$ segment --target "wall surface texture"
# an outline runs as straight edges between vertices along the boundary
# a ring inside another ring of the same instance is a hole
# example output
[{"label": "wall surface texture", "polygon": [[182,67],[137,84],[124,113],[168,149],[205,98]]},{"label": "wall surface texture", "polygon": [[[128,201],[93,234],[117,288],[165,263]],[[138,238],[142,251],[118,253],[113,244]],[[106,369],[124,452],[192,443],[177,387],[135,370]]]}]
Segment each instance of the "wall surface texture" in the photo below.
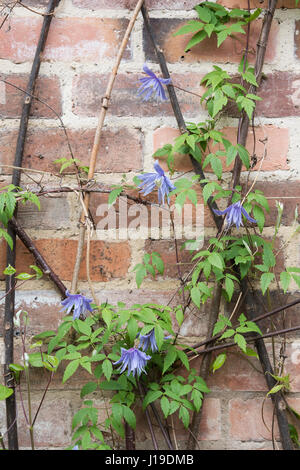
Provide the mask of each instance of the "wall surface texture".
[{"label": "wall surface texture", "polygon": [[[51,26],[35,94],[53,108],[57,114],[40,102],[34,102],[25,149],[23,166],[40,172],[23,174],[21,184],[31,186],[32,180],[57,186],[59,169],[53,160],[69,156],[66,140],[57,115],[61,117],[69,135],[74,154],[83,164],[88,165],[102,99],[119,46],[135,4],[135,0],[61,0]],[[267,138],[267,152],[260,172],[253,170],[249,180],[257,179],[257,188],[263,190],[269,199],[271,210],[267,218],[264,235],[272,237],[276,216],[275,199],[284,203],[283,223],[277,236],[278,252],[276,268],[280,273],[285,266],[300,266],[299,235],[291,238],[295,208],[300,199],[300,10],[294,7],[294,0],[279,1],[271,31],[265,61],[263,83],[259,94],[264,100],[258,104],[255,122],[256,154],[260,159],[264,151],[263,139]],[[139,15],[119,70],[106,118],[95,174],[95,181],[109,185],[119,183],[124,173],[129,181],[142,171],[153,171],[153,151],[180,135],[169,102],[143,101],[136,93],[144,62],[159,74],[159,69],[152,47],[143,26],[143,17]],[[267,391],[265,379],[256,360],[248,361],[233,351],[224,367],[209,376],[208,382],[211,392],[205,399],[199,444],[200,449],[271,449],[272,404],[269,398],[264,403],[265,426],[262,420],[262,405]],[[91,243],[91,279],[100,302],[125,302],[128,306],[138,302],[167,303],[178,285],[174,244],[164,237],[115,240],[108,232],[104,240],[95,234]],[[234,74],[245,46],[244,37],[229,39],[218,49],[214,40],[206,40],[190,52],[184,53],[187,36],[174,37],[173,33],[190,18],[195,18],[195,0],[146,0],[152,23],[159,45],[165,54],[174,84],[200,94],[204,92],[199,81],[216,64]],[[63,193],[41,198],[41,211],[30,205],[20,207],[19,220],[48,262],[66,285],[70,287],[77,248],[78,224],[81,208],[75,193]],[[71,444],[71,419],[81,402],[80,389],[85,380],[89,380],[88,373],[82,370],[63,386],[61,382],[62,370],[58,370],[36,424],[36,448],[64,449]],[[0,32],[0,76],[21,88],[26,86],[43,17],[25,8],[17,7]],[[50,280],[44,277],[41,281],[28,281],[16,292],[17,308],[24,308],[30,315],[29,334],[34,334],[57,327],[62,317],[59,294]],[[23,93],[0,81],[0,185],[10,184],[20,114],[23,100]],[[158,251],[166,263],[166,276],[154,280],[149,276],[137,290],[133,269],[146,252]],[[288,335],[285,372],[291,374],[290,404],[300,413],[300,365],[290,360],[294,337]],[[186,341],[192,342],[205,338],[207,311],[203,309],[187,317],[180,332]],[[201,122],[207,118],[207,112],[200,106],[198,97],[178,90],[178,97],[186,121]],[[17,255],[17,272],[26,271],[35,260],[18,240]],[[139,417],[138,449],[151,449],[151,440],[142,413]],[[218,127],[234,140],[237,128],[237,116],[221,117]],[[38,402],[47,378],[34,370],[33,375],[33,406]],[[91,212],[97,225],[100,219],[99,206],[107,202],[107,194],[94,194],[91,199]],[[297,298],[297,287],[294,283],[287,294],[278,301],[276,284],[271,291],[272,306]],[[0,240],[0,297],[5,290],[3,270],[6,262],[6,246]],[[29,449],[30,443],[20,407],[18,413],[21,446]],[[205,239],[215,234],[214,223],[209,211],[204,208]],[[261,19],[252,28],[249,60],[253,62]],[[299,306],[286,311],[286,327],[299,324]],[[79,276],[79,290],[90,296],[84,261]],[[188,159],[178,155],[177,172],[193,172]],[[26,0],[26,5],[43,13],[47,0]],[[222,4],[228,8],[247,7],[247,1],[223,0]],[[75,176],[70,169],[64,172],[63,185],[76,184]],[[190,257],[186,250],[179,253],[185,270],[189,270]],[[186,435],[178,421],[176,425],[178,442],[184,443]],[[104,414],[105,408],[102,399],[95,392],[95,399]],[[5,408],[0,402],[0,422],[5,424]],[[248,146],[251,153],[253,144],[253,128],[249,131]],[[20,340],[15,337],[16,362],[20,354]],[[265,6],[256,0],[251,3],[252,8]],[[230,182],[231,173],[224,173],[224,180]],[[3,357],[3,342],[0,336],[0,356]],[[206,174],[208,178],[215,178],[208,167]],[[247,171],[242,173],[242,182],[247,181]],[[265,323],[265,330],[271,329],[270,323]]]}]

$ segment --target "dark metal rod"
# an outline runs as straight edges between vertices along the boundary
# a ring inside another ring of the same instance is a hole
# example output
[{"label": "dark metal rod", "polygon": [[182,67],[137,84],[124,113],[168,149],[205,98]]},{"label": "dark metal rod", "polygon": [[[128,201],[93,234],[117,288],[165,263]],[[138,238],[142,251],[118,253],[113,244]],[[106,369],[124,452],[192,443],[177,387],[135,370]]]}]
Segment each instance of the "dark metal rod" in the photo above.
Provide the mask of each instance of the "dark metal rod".
[{"label": "dark metal rod", "polygon": [[[11,276],[6,276],[6,292],[8,293],[5,299],[4,324],[4,335],[5,357],[4,369],[5,383],[8,387],[10,380],[9,364],[13,362],[13,319],[15,308],[15,279],[13,275]],[[33,94],[40,67],[41,57],[44,50],[53,13],[60,0],[50,0],[47,9],[47,14],[44,18],[38,43],[27,87],[27,93]],[[28,94],[24,100],[20,122],[14,164],[15,167],[21,167],[22,163],[32,100]],[[6,399],[6,413],[8,433],[8,448],[11,450],[18,450],[18,437],[16,419],[16,403],[15,392],[10,397]],[[16,262],[16,233],[12,224],[8,223],[7,231],[13,242],[13,249],[7,248],[7,265],[15,266]],[[21,170],[15,168],[13,172],[12,181],[12,185],[20,186]],[[17,209],[14,215],[17,216]]]}]

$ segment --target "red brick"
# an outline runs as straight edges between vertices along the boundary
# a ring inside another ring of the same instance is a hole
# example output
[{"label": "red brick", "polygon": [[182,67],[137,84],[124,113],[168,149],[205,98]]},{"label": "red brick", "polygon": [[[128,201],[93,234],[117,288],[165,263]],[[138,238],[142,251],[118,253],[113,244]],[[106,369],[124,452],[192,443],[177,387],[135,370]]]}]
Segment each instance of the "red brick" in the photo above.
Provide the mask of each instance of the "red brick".
[{"label": "red brick", "polygon": [[[72,0],[74,6],[88,9],[95,10],[103,8],[108,9],[133,9],[136,4],[136,0]],[[146,0],[146,4],[147,8],[152,9],[182,10],[191,10],[195,5],[195,0]]]},{"label": "red brick", "polygon": [[[258,116],[273,117],[296,116],[300,116],[300,96],[299,91],[300,79],[300,75],[289,72],[274,72],[274,73],[266,75],[261,84],[258,94],[262,99],[257,105],[256,112]],[[274,100],[274,96],[276,96],[276,100]]]},{"label": "red brick", "polygon": [[[91,61],[100,61],[106,58],[110,59],[116,56],[120,41],[123,36],[128,22],[122,19],[82,18],[54,18],[50,29],[46,47],[43,57],[44,60],[49,60],[69,62],[70,61],[84,62]],[[42,22],[42,18],[30,17],[26,18],[14,17],[11,20],[11,28],[8,32],[4,27],[0,31],[0,57],[18,63],[29,61],[33,59],[39,35]],[[127,59],[130,55],[128,47],[123,57]]]},{"label": "red brick", "polygon": [[285,226],[292,225],[294,218],[295,210],[300,201],[300,181],[278,181],[274,182],[256,182],[255,189],[261,190],[268,199],[270,209],[270,213],[266,215],[266,225],[270,226],[275,224],[277,217],[276,201],[283,203],[284,207],[281,224]]},{"label": "red brick", "polygon": [[[125,74],[118,74],[115,82],[109,107],[108,113],[118,116],[141,116],[145,117],[158,116],[168,116],[173,115],[172,107],[169,101],[163,102],[158,102],[153,98],[146,102],[140,96],[136,96],[139,85],[138,79],[142,77],[142,69],[140,74],[127,73]],[[97,116],[100,110],[102,97],[104,96],[109,76],[106,74],[101,75],[97,74],[86,74],[78,76],[74,81],[73,86],[73,111],[76,115],[83,116]],[[174,83],[187,90],[196,93],[200,93],[203,89],[200,85],[200,76],[196,73],[175,74],[175,73],[171,75]],[[199,113],[200,102],[200,98],[182,91],[177,91],[178,99],[180,103],[182,112],[186,115],[194,116]]]},{"label": "red brick", "polygon": [[[131,171],[138,171],[142,169],[142,152],[141,133],[134,129],[124,129],[115,130],[104,129],[101,140],[101,145],[98,154],[98,160],[96,166],[96,172],[102,172],[106,173],[113,172],[121,173]],[[67,143],[66,137],[62,129],[57,127],[44,130],[39,130],[33,129],[29,130],[26,142],[24,154],[23,167],[36,169],[54,173],[58,173],[61,165],[52,163],[56,160],[64,157],[69,159],[71,157]],[[95,130],[68,130],[67,131],[74,157],[78,159],[84,165],[89,165],[90,153],[93,145]],[[14,160],[14,155],[17,136],[17,131],[6,132],[1,133],[0,154],[0,163],[7,165],[12,165]],[[70,167],[63,172],[66,173],[74,173],[75,169]],[[3,168],[4,174],[11,174],[11,169]]]},{"label": "red brick", "polygon": [[[248,0],[220,0],[216,3],[219,3],[223,5],[228,8],[236,8],[247,9],[248,7]],[[293,9],[295,8],[299,8],[299,6],[296,6],[296,1],[294,0],[279,0],[277,3],[276,8],[289,8]],[[267,0],[250,0],[250,8],[252,9],[259,8],[266,9],[268,5],[268,4]]]},{"label": "red brick", "polygon": [[[188,52],[184,52],[187,45],[193,34],[187,34],[174,37],[173,34],[188,21],[184,20],[176,19],[152,19],[151,22],[153,30],[157,40],[158,45],[164,52],[167,61],[171,63],[181,62],[192,63],[202,62],[206,60],[214,62],[240,62],[245,47],[246,35],[237,34],[235,39],[229,38],[222,43],[220,47],[217,47],[217,40],[215,35],[210,38],[207,38]],[[278,25],[273,23],[271,29],[268,45],[265,58],[265,63],[273,62],[276,52]],[[249,57],[249,61],[253,63],[255,56],[256,44],[259,36],[261,25],[261,20],[257,20],[252,26],[250,40]],[[146,30],[144,32],[144,46],[147,60],[156,61],[155,54],[151,43],[148,38]]]},{"label": "red brick", "polygon": [[[266,400],[263,406],[263,400],[264,399],[260,397],[248,399],[239,399],[239,398],[230,400],[229,405],[230,436],[235,439],[243,441],[255,440],[259,441],[264,440],[271,440],[272,436],[271,431],[272,427],[273,405],[272,407],[271,397]],[[262,405],[263,407],[264,418],[265,422],[269,429],[267,429],[262,419]],[[275,435],[278,439],[278,432],[277,423],[275,423]]]},{"label": "red brick", "polygon": [[252,357],[250,360],[253,364],[253,366],[247,361],[250,359],[242,355],[236,348],[230,348],[218,351],[218,353],[214,353],[211,361],[212,363],[216,356],[224,352],[228,355],[224,365],[218,370],[213,373],[210,373],[207,382],[208,386],[214,390],[252,391],[267,391],[266,381],[262,372],[258,372],[262,369],[258,360]]},{"label": "red brick", "polygon": [[[90,273],[92,281],[105,282],[115,278],[125,278],[130,264],[130,249],[127,242],[111,243],[97,240],[91,242],[90,263]],[[42,239],[33,241],[37,248],[45,258],[47,262],[63,281],[71,281],[72,277],[78,244],[76,240],[60,239]],[[31,264],[34,264],[34,258],[19,241],[17,244],[17,259],[16,268],[18,272],[28,271]],[[0,244],[1,254],[1,260],[0,275],[3,280],[2,273],[5,267],[5,252],[6,248],[3,242]],[[79,277],[80,280],[86,280],[86,274],[85,251],[84,252]]]},{"label": "red brick", "polygon": [[[21,91],[6,83],[0,82],[0,117],[5,118],[19,118],[22,110],[22,106],[27,95]],[[48,105],[55,110],[56,114],[61,115],[62,111],[61,94],[60,85],[58,77],[50,77],[40,76],[37,80],[34,96],[44,101]],[[55,119],[56,117],[55,113],[44,104],[34,99],[33,98],[31,110],[31,117],[48,118]],[[26,90],[29,75],[7,75],[2,78],[21,89]]]},{"label": "red brick", "polygon": [[[261,171],[268,171],[285,170],[289,169],[287,162],[287,156],[289,145],[289,133],[288,129],[278,128],[272,125],[266,125],[262,128],[255,129],[255,137],[256,141],[255,152],[258,158],[258,162],[254,170],[260,169],[260,160],[264,154],[265,149],[265,145],[260,141],[267,137],[267,153],[262,163]],[[153,148],[154,152],[159,148],[168,143],[174,144],[174,139],[181,134],[177,129],[169,128],[160,128],[153,133]],[[175,163],[177,171],[191,171],[193,167],[188,156],[177,154],[175,157]],[[234,144],[236,144],[237,128],[224,128],[220,131],[224,132],[224,136]],[[246,145],[251,155],[253,151],[253,132],[250,128]],[[224,161],[223,171],[232,171],[233,164],[227,168]],[[212,172],[209,164],[204,170],[206,172]],[[218,148],[212,148],[211,151],[218,150]],[[164,168],[168,167],[165,162]],[[160,158],[161,162],[164,159]]]}]

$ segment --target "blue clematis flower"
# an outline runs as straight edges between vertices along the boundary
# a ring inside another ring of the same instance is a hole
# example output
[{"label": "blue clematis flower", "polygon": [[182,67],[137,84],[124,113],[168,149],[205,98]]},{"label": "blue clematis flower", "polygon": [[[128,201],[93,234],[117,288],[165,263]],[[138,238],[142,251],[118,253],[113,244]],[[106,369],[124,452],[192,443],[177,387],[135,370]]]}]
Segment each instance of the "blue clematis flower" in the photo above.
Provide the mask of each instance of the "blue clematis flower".
[{"label": "blue clematis flower", "polygon": [[80,294],[70,294],[68,290],[66,292],[66,299],[65,299],[60,303],[63,305],[63,309],[60,311],[66,311],[67,315],[71,312],[74,307],[73,314],[73,318],[74,320],[80,317],[81,313],[82,314],[84,315],[86,311],[88,311],[92,312],[92,308],[90,304],[92,301],[92,299],[89,299],[84,296]]},{"label": "blue clematis flower", "polygon": [[242,227],[243,225],[242,218],[242,214],[245,216],[248,221],[253,223],[257,223],[257,221],[251,217],[243,207],[240,200],[237,202],[231,205],[224,210],[222,211],[213,209],[216,214],[218,215],[222,215],[226,214],[226,224],[228,228],[232,225],[236,225],[237,229],[239,229],[241,225]]},{"label": "blue clematis flower", "polygon": [[161,99],[161,101],[166,101],[167,99],[163,86],[164,85],[169,85],[171,82],[171,78],[166,79],[158,78],[155,73],[148,68],[145,63],[143,67],[144,72],[149,76],[138,79],[142,83],[138,91],[138,96],[146,93],[145,97],[144,97],[143,101],[148,101],[153,93],[157,99]]},{"label": "blue clematis flower", "polygon": [[155,332],[153,328],[148,334],[144,335],[139,334],[139,339],[140,341],[139,346],[143,351],[147,351],[148,348],[151,348],[151,351],[154,352],[158,351],[158,349],[155,337]]},{"label": "blue clematis flower", "polygon": [[147,361],[151,359],[151,356],[146,355],[145,353],[137,348],[134,347],[127,350],[125,348],[121,348],[121,357],[118,361],[114,362],[114,365],[122,364],[120,371],[121,374],[128,367],[128,371],[127,375],[131,374],[139,376],[142,372],[146,373],[145,368]]},{"label": "blue clematis flower", "polygon": [[165,174],[164,170],[160,166],[157,159],[154,164],[155,173],[147,173],[138,175],[138,178],[143,182],[137,187],[142,188],[142,194],[145,196],[152,192],[156,188],[158,188],[158,198],[159,204],[164,204],[165,196],[169,204],[169,192],[175,190],[176,188],[171,182],[169,178]]}]

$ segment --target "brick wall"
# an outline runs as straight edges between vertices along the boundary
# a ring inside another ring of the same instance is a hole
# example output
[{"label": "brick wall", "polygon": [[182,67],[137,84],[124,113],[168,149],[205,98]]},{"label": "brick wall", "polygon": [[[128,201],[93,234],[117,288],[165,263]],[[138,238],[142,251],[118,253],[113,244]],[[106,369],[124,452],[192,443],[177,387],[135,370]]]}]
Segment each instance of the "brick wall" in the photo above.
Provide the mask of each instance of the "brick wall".
[{"label": "brick wall", "polygon": [[[59,171],[53,162],[56,158],[69,157],[67,144],[57,116],[61,117],[67,129],[75,156],[87,166],[103,94],[119,46],[136,0],[61,0],[51,27],[35,94],[55,109],[57,115],[39,102],[34,102],[25,150],[24,167],[52,173]],[[294,9],[294,0],[279,1],[272,28],[264,68],[266,76],[259,95],[264,99],[257,107],[256,139],[268,137],[267,154],[258,177],[257,188],[262,189],[269,198],[271,209],[264,234],[271,237],[276,216],[275,199],[284,202],[285,211],[277,243],[282,249],[278,258],[279,271],[285,266],[300,266],[299,235],[291,239],[294,209],[300,201],[300,133],[300,9]],[[127,174],[129,181],[143,170],[152,170],[154,150],[179,135],[169,103],[142,102],[136,95],[137,84],[145,59],[155,72],[159,69],[139,15],[119,70],[105,124],[95,177],[98,182],[118,183],[123,173]],[[230,360],[207,381],[212,391],[205,402],[199,445],[203,449],[268,449],[272,447],[271,435],[262,422],[261,409],[266,390],[264,376],[244,359],[232,352]],[[91,276],[99,301],[124,302],[129,305],[139,301],[167,302],[177,286],[174,248],[169,240],[101,240],[95,237],[91,244]],[[214,40],[207,39],[188,53],[183,53],[188,36],[172,37],[173,33],[188,19],[195,16],[191,9],[196,4],[196,0],[147,0],[159,44],[165,53],[174,83],[201,94],[200,79],[217,64],[234,74],[245,44],[244,37],[229,39],[217,50]],[[41,212],[29,205],[20,208],[19,219],[54,270],[69,288],[76,254],[80,207],[74,194],[61,194],[41,199]],[[22,88],[26,86],[42,20],[40,16],[22,8],[15,8],[13,15],[0,31],[0,55],[1,77]],[[84,380],[89,378],[86,372],[77,373],[65,386],[61,385],[62,372],[58,371],[36,426],[37,448],[63,449],[70,444],[72,415],[80,405],[79,391]],[[30,334],[56,328],[61,318],[60,297],[48,279],[30,281],[17,291],[17,308],[22,307],[30,313]],[[11,171],[22,103],[22,93],[0,82],[0,165],[9,165],[1,168],[0,185],[7,185],[11,180]],[[147,278],[140,290],[136,289],[133,267],[142,259],[143,253],[159,251],[167,264],[166,276],[156,281]],[[199,122],[207,117],[197,97],[178,91],[178,97],[186,120]],[[203,309],[197,317],[189,315],[181,332],[189,342],[206,336],[206,313]],[[291,404],[300,412],[300,365],[293,364],[290,359],[292,337],[288,336],[286,369],[292,376]],[[19,242],[17,248],[17,271],[27,270],[34,259]],[[137,438],[139,448],[151,448],[151,440],[142,414],[139,418],[140,431]],[[233,140],[236,134],[237,118],[233,115],[220,120],[220,127]],[[46,379],[34,370],[33,377],[33,404],[37,403]],[[0,241],[0,291],[4,290],[5,245]],[[286,313],[288,327],[299,324],[299,310],[295,307]],[[215,234],[213,220],[205,209],[205,237]],[[27,448],[29,443],[20,409],[19,413],[21,445]],[[176,155],[178,172],[191,171],[191,165],[180,155]],[[104,196],[94,195],[91,200],[91,212],[96,218],[98,205],[105,200]],[[84,261],[79,278],[79,289],[88,294]],[[42,12],[47,0],[26,0],[25,4]],[[258,20],[252,29],[250,51],[254,51],[260,24]],[[272,420],[272,406],[268,399],[263,410],[270,430]],[[228,7],[247,7],[247,1],[223,0],[222,4]],[[296,299],[297,290],[294,284],[284,300]],[[186,438],[179,423],[175,423],[179,442]],[[4,403],[0,403],[0,422],[5,421]],[[263,146],[259,141],[255,152],[262,156]],[[274,307],[278,302],[275,285],[272,297]],[[42,179],[56,181],[56,177],[39,174]],[[20,352],[20,341],[16,339],[16,361]],[[253,137],[251,129],[247,145],[252,148]],[[104,406],[99,396],[94,394],[100,409]],[[28,176],[23,176],[22,184],[32,183]],[[75,176],[67,173],[66,181],[72,182]],[[183,251],[182,261],[188,263],[188,255]],[[256,0],[251,3],[253,8],[262,4]],[[225,180],[230,181],[230,174],[225,175]],[[0,337],[0,352],[4,344]],[[244,171],[243,182],[248,177]]]}]

